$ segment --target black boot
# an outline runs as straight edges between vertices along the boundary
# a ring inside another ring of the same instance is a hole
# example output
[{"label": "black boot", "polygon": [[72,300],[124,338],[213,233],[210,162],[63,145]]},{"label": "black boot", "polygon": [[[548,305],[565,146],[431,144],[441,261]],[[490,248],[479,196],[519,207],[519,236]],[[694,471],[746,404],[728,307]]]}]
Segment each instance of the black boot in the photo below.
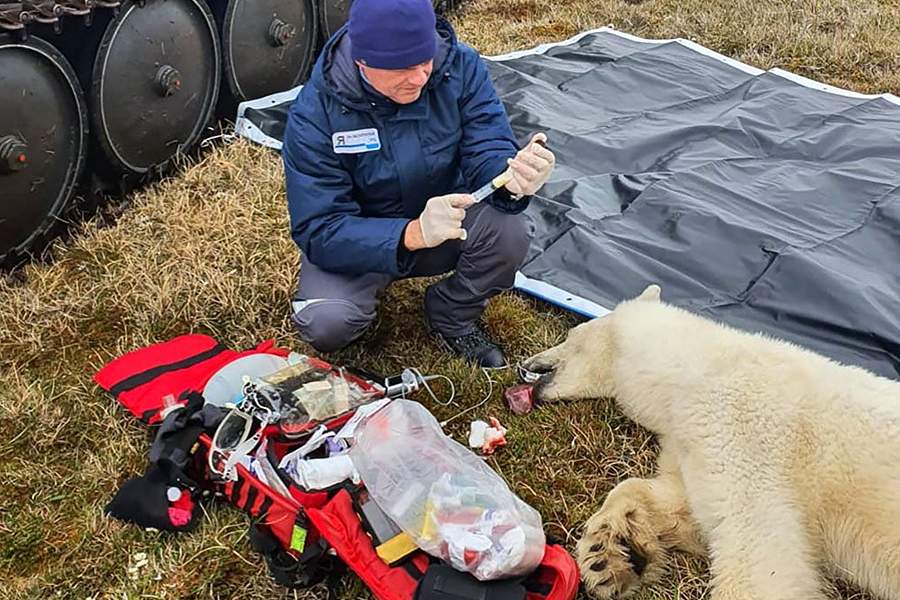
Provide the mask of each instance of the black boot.
[{"label": "black boot", "polygon": [[453,353],[464,358],[469,361],[477,363],[481,368],[496,369],[506,367],[507,363],[506,357],[498,346],[488,336],[481,328],[476,325],[472,332],[456,337],[448,337],[434,330],[434,335]]}]

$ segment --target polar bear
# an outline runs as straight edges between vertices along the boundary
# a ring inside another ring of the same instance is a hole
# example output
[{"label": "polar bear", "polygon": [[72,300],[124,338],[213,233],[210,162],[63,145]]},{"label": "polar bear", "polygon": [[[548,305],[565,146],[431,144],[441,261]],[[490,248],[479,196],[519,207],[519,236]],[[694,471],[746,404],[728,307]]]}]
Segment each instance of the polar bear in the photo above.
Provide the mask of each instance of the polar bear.
[{"label": "polar bear", "polygon": [[664,574],[668,555],[676,550],[710,557],[712,600],[818,600],[826,598],[824,574],[844,579],[882,599],[900,600],[900,384],[856,367],[845,366],[786,342],[739,331],[660,302],[660,288],[654,285],[608,314],[572,328],[565,342],[525,361],[524,367],[543,374],[534,391],[537,401],[610,397],[628,417],[659,436],[658,474],[652,479],[629,479],[616,486],[586,524],[575,551],[587,591],[599,598],[625,597]]}]

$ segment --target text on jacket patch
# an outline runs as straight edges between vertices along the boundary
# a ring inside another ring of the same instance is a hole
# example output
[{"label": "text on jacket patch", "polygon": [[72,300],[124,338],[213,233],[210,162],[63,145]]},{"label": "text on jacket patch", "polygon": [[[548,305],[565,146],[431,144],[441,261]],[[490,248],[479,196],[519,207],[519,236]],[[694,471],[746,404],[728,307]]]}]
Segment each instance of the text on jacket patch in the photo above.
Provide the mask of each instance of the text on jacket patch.
[{"label": "text on jacket patch", "polygon": [[333,149],[336,154],[351,154],[378,151],[381,147],[378,131],[374,128],[336,132],[332,134]]}]

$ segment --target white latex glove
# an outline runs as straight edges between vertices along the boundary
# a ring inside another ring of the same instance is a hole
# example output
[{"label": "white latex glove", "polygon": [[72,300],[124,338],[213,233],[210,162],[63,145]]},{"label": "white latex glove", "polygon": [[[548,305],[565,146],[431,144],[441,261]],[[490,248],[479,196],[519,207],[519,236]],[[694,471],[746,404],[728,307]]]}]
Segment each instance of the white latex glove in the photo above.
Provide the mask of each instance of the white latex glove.
[{"label": "white latex glove", "polygon": [[466,232],[462,227],[462,222],[466,214],[465,209],[474,204],[474,198],[468,194],[451,194],[431,198],[427,202],[424,210],[419,218],[423,241],[427,247],[435,247],[448,240],[455,239],[466,240]]},{"label": "white latex glove", "polygon": [[524,196],[535,194],[545,183],[549,178],[555,165],[555,155],[543,145],[548,140],[545,133],[536,133],[528,145],[517,153],[516,157],[507,161],[514,178],[506,186],[511,193]]}]

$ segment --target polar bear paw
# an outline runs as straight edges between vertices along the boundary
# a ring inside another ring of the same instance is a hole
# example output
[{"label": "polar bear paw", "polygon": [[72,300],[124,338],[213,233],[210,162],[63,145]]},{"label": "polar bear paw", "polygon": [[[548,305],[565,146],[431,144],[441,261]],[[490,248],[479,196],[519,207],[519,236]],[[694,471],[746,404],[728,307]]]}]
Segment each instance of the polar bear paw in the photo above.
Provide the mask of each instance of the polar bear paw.
[{"label": "polar bear paw", "polygon": [[617,501],[612,503],[608,502],[586,522],[584,536],[577,542],[576,557],[586,591],[593,596],[600,599],[625,598],[633,594],[643,585],[657,580],[663,573],[666,553],[653,526],[651,516],[647,508],[628,502]]}]

